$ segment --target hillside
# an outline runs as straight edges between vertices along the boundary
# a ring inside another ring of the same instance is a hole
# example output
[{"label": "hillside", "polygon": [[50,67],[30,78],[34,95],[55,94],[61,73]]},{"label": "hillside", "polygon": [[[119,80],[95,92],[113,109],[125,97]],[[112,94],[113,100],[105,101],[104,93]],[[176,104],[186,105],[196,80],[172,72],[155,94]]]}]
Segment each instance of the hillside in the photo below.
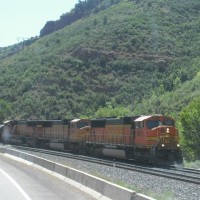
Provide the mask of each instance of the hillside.
[{"label": "hillside", "polygon": [[[12,47],[0,50],[0,57],[1,89],[0,98],[9,102],[12,106],[11,117],[18,119],[27,118],[52,118],[77,117],[81,115],[93,116],[98,109],[105,106],[107,102],[112,101],[112,106],[119,106],[130,107],[132,113],[169,113],[178,112],[193,98],[192,94],[199,96],[198,87],[189,86],[198,80],[198,73],[200,69],[199,50],[200,44],[200,2],[196,0],[187,1],[183,0],[171,0],[167,1],[161,0],[120,0],[116,1],[102,0],[98,6],[109,4],[106,8],[94,13],[95,7],[90,9],[88,15],[81,18],[59,30],[40,38],[14,51]],[[188,91],[186,95],[179,95],[184,91]],[[193,92],[186,89],[193,87]]]}]

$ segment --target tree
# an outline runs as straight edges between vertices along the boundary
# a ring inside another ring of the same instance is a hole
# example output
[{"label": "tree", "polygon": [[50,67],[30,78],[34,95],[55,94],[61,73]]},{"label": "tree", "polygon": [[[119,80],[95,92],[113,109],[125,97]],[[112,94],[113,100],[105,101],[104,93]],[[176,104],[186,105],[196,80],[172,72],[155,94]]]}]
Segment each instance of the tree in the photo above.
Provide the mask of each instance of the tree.
[{"label": "tree", "polygon": [[9,113],[11,109],[9,104],[3,100],[1,98],[0,100],[0,123],[2,123],[5,119],[6,117]]},{"label": "tree", "polygon": [[107,16],[105,15],[103,19],[103,25],[106,25],[108,20]]},{"label": "tree", "polygon": [[184,108],[180,114],[179,121],[179,127],[181,135],[181,141],[183,149],[184,156],[187,161],[193,161],[197,159],[200,159],[200,98],[193,100],[188,106]]},{"label": "tree", "polygon": [[103,107],[99,108],[95,114],[95,117],[109,117],[113,116],[118,117],[125,116],[130,114],[130,109],[126,108],[122,106],[118,106],[114,108],[113,103],[114,102],[107,102],[105,107]]}]

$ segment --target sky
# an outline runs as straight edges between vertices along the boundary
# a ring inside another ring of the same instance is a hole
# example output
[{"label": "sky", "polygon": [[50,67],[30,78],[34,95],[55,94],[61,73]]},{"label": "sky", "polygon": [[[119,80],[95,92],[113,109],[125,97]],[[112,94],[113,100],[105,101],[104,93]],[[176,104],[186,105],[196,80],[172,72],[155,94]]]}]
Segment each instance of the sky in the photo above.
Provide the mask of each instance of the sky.
[{"label": "sky", "polygon": [[70,11],[79,0],[1,0],[0,23],[0,47],[4,47],[12,45],[19,42],[32,37],[39,36],[41,28],[43,28],[47,21],[58,20],[62,14]]}]

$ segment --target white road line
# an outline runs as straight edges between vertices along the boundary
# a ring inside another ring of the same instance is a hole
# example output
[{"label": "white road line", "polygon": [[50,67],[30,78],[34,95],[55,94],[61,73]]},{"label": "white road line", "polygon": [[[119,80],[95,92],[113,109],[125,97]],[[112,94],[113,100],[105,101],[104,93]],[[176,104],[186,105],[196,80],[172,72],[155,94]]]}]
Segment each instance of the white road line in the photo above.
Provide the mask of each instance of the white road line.
[{"label": "white road line", "polygon": [[19,185],[16,181],[5,172],[1,169],[0,168],[0,172],[6,176],[13,184],[20,192],[24,197],[26,200],[31,200],[31,199],[27,194]]}]

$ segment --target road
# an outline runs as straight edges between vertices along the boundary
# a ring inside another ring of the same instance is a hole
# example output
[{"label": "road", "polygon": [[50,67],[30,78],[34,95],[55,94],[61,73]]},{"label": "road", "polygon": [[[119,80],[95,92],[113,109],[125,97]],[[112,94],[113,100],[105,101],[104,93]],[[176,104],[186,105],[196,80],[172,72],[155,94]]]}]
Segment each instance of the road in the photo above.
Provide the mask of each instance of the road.
[{"label": "road", "polygon": [[81,191],[69,184],[56,177],[42,171],[37,168],[33,167],[32,165],[28,165],[22,162],[19,162],[6,157],[0,154],[0,200],[95,200],[90,195]]}]

